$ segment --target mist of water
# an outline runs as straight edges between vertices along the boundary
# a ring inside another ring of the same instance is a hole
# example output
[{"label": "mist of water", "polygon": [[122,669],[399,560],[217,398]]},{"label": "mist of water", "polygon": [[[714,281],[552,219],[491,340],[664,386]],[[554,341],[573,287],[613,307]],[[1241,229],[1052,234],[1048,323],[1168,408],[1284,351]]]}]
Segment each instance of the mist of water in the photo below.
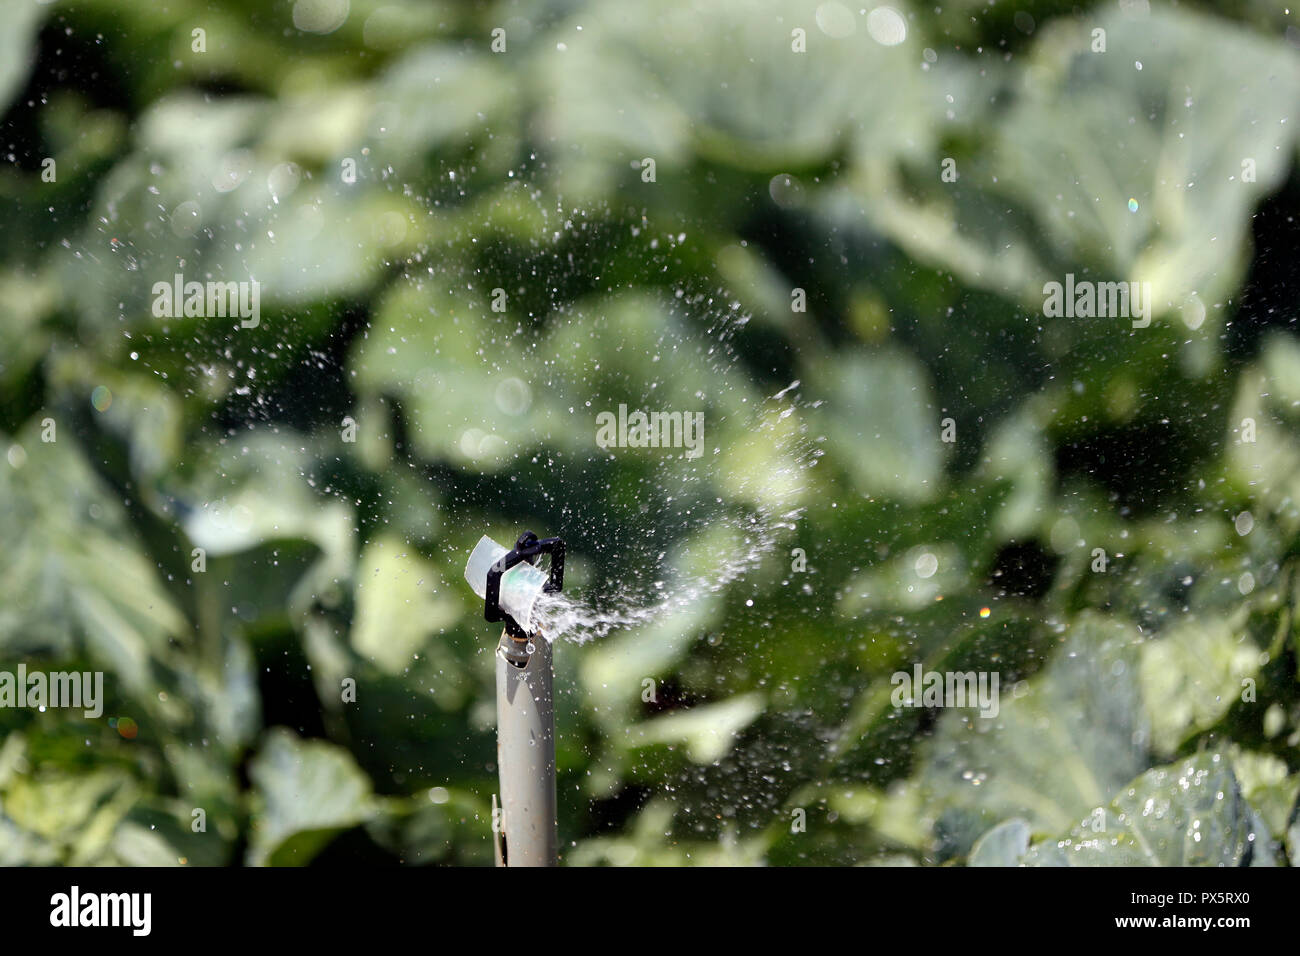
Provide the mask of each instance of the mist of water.
[{"label": "mist of water", "polygon": [[[801,434],[784,437],[773,434],[771,440],[782,459],[790,462],[777,477],[786,493],[768,497],[768,505],[740,510],[720,509],[709,517],[708,528],[722,527],[740,546],[716,556],[707,573],[688,573],[664,564],[667,555],[661,552],[654,566],[629,567],[627,582],[614,582],[597,597],[566,593],[541,594],[533,610],[538,632],[552,642],[563,640],[581,644],[618,632],[644,627],[691,606],[752,573],[794,529],[803,508],[797,503],[803,493],[805,472],[816,464],[821,452]],[[767,405],[779,407],[778,418],[784,420],[798,409],[787,397],[799,385],[797,381],[769,398]],[[771,430],[767,424],[759,424],[758,431]]]}]

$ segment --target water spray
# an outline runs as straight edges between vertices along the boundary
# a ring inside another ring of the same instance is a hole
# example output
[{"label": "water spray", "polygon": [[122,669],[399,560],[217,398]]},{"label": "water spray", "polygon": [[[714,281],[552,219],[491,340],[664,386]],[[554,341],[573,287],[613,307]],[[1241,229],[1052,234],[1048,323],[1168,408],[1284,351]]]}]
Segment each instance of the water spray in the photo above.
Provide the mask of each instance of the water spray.
[{"label": "water spray", "polygon": [[[565,548],[560,538],[539,539],[532,531],[524,531],[511,551],[484,535],[469,557],[464,577],[484,603],[484,617],[489,622],[505,622],[496,653],[496,688],[498,731],[498,761],[501,797],[499,822],[494,820],[495,859],[498,866],[556,866],[559,842],[557,834],[552,650],[533,618],[538,597],[562,590]],[[549,573],[535,565],[542,554],[550,555]]]}]

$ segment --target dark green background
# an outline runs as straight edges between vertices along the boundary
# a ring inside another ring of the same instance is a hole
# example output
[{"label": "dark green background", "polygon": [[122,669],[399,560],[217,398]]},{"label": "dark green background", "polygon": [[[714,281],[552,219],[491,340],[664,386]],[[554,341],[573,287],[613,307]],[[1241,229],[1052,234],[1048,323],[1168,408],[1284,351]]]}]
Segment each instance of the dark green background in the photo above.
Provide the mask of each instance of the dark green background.
[{"label": "dark green background", "polygon": [[[0,2],[0,668],[103,669],[106,714],[0,709],[0,863],[489,863],[493,748],[492,631],[460,573],[481,533],[507,543],[525,526],[570,542],[569,591],[597,604],[653,597],[657,580],[714,582],[737,554],[753,565],[643,625],[558,649],[560,832],[565,862],[626,864],[1057,863],[1282,865],[1300,858],[1297,553],[1300,537],[1300,344],[1296,339],[1300,25],[1278,4],[901,3],[907,38],[886,47],[859,6],[795,2],[499,3],[350,2],[343,24],[323,35],[299,28],[331,3]],[[699,460],[594,445],[596,412],[619,405],[705,412],[707,453]],[[1000,716],[891,707],[889,675],[916,665],[1000,674]],[[153,317],[151,287],[180,271],[188,278],[261,282],[261,323]],[[1043,318],[1042,286],[1075,277],[1151,282],[1156,320]]]}]

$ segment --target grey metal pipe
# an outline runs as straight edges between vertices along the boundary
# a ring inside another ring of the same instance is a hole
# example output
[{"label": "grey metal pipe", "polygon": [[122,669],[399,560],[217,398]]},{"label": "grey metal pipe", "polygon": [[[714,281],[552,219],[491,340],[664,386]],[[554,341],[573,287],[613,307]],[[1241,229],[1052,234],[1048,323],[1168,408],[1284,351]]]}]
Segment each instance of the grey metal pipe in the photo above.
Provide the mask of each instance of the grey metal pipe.
[{"label": "grey metal pipe", "polygon": [[552,650],[548,641],[541,636],[518,640],[503,631],[496,655],[498,757],[501,797],[501,823],[495,835],[497,866],[556,866],[558,854]]}]

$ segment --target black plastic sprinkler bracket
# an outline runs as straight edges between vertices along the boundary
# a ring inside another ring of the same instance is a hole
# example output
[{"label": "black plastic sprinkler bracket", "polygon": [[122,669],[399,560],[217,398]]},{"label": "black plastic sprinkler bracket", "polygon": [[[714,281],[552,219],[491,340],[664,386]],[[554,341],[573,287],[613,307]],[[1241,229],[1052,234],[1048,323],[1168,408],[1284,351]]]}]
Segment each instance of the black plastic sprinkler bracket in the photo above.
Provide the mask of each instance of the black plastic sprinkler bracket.
[{"label": "black plastic sprinkler bracket", "polygon": [[563,539],[556,537],[540,539],[532,531],[525,531],[519,537],[514,548],[501,557],[486,573],[484,618],[489,622],[505,621],[505,630],[513,639],[522,641],[530,636],[514,619],[499,606],[500,582],[502,575],[511,568],[523,562],[535,565],[541,554],[549,554],[551,558],[548,580],[543,587],[543,592],[552,593],[562,591],[565,550]]}]

